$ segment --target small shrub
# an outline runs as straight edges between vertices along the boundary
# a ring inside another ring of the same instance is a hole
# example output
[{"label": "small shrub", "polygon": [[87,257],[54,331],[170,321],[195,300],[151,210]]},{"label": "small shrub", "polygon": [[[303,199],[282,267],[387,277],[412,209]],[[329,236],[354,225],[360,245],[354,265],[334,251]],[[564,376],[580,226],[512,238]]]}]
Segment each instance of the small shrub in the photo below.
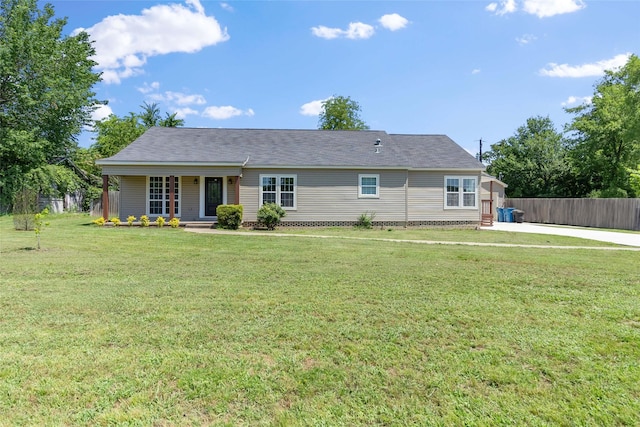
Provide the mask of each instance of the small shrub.
[{"label": "small shrub", "polygon": [[104,218],[102,217],[100,217],[92,221],[92,223],[97,225],[98,226],[104,226],[105,222],[106,222]]},{"label": "small shrub", "polygon": [[34,216],[38,211],[38,194],[35,190],[24,188],[24,189],[16,193],[13,200],[13,216],[14,226],[16,230],[20,230],[29,231],[34,229]]},{"label": "small shrub", "polygon": [[285,217],[286,213],[282,207],[274,203],[267,203],[262,205],[258,211],[257,216],[258,223],[263,226],[270,230],[274,230],[277,225],[281,222],[281,218]]},{"label": "small shrub", "polygon": [[177,228],[179,227],[180,221],[177,217],[175,217],[168,221],[168,223],[171,228]]},{"label": "small shrub", "polygon": [[166,220],[161,216],[159,216],[158,218],[157,216],[156,222],[155,220],[156,225],[160,228],[164,226]]},{"label": "small shrub", "polygon": [[49,213],[48,208],[44,208],[40,213],[36,213],[34,217],[34,230],[36,235],[37,241],[37,249],[40,250],[40,235],[44,227],[49,225],[49,222],[45,222],[44,220]]},{"label": "small shrub", "polygon": [[120,219],[118,217],[114,217],[110,219],[110,222],[116,227],[120,225],[121,223]]},{"label": "small shrub", "polygon": [[127,217],[127,222],[128,226],[132,226],[134,221],[137,219],[135,216],[131,215]]},{"label": "small shrub", "polygon": [[371,213],[365,212],[358,217],[355,227],[361,229],[371,229],[373,226],[373,220],[375,217],[375,213]]},{"label": "small shrub", "polygon": [[150,223],[149,217],[146,215],[142,215],[140,218],[140,222],[142,227],[149,227]]},{"label": "small shrub", "polygon": [[218,228],[225,229],[237,230],[240,226],[242,222],[243,212],[243,205],[219,205],[216,210],[216,214],[218,219]]}]

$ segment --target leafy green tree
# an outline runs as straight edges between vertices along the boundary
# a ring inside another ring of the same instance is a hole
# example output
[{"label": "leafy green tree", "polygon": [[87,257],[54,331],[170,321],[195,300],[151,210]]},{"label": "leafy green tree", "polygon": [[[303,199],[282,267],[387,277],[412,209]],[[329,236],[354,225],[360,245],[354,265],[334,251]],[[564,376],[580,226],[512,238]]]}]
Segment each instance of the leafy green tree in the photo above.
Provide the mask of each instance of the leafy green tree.
[{"label": "leafy green tree", "polygon": [[636,169],[627,168],[630,175],[630,185],[633,191],[636,195],[640,195],[640,163]]},{"label": "leafy green tree", "polygon": [[[124,117],[119,117],[113,114],[106,118],[94,124],[94,130],[97,134],[94,143],[89,149],[81,149],[77,151],[75,158],[76,164],[87,174],[87,182],[93,182],[87,190],[95,200],[102,193],[101,169],[95,165],[95,161],[101,158],[113,156],[139,137],[148,129],[155,126],[170,127],[176,127],[184,125],[184,120],[177,118],[177,113],[171,114],[167,113],[165,118],[161,119],[160,110],[156,103],[149,104],[145,102],[141,107],[141,111],[137,113],[130,113]],[[118,183],[114,180],[109,186],[116,188]]]},{"label": "leafy green tree", "polygon": [[318,128],[325,130],[365,130],[370,128],[360,117],[360,113],[361,109],[360,105],[349,97],[339,96],[334,96],[322,102],[322,110],[319,116]]},{"label": "leafy green tree", "polygon": [[157,126],[166,127],[179,127],[184,125],[184,120],[177,118],[177,113],[169,114],[167,111],[163,120],[160,116],[160,111],[156,102],[151,104],[144,102],[141,106],[142,110],[138,116],[143,125],[146,129]]},{"label": "leafy green tree", "polygon": [[179,118],[177,118],[177,113],[169,114],[170,113],[165,113],[166,115],[164,119],[159,120],[158,125],[162,127],[180,127],[184,125],[184,120]]},{"label": "leafy green tree", "polygon": [[66,24],[66,19],[54,19],[54,9],[48,3],[39,10],[37,0],[0,0],[0,142],[0,204],[6,206],[12,204],[15,194],[28,187],[43,192],[62,191],[66,183],[54,181],[58,178],[66,178],[64,162],[77,148],[77,136],[89,121],[91,112],[100,104],[92,90],[93,85],[100,80],[100,76],[92,71],[95,62],[90,59],[95,52],[85,31],[73,36],[63,36],[63,29]]},{"label": "leafy green tree", "polygon": [[96,152],[99,158],[112,156],[121,150],[143,134],[148,128],[140,118],[141,116],[129,112],[129,115],[121,118],[113,114],[106,118],[95,123],[94,129],[97,134],[95,141],[91,148]]},{"label": "leafy green tree", "polygon": [[607,71],[605,75],[596,85],[591,104],[568,109],[566,111],[577,115],[567,129],[572,133],[571,163],[583,193],[603,197],[640,196],[632,183],[630,171],[634,170],[640,162],[640,58],[632,54],[625,66],[616,71]]},{"label": "leafy green tree", "polygon": [[510,197],[554,197],[567,196],[570,191],[564,186],[569,170],[566,160],[566,148],[562,135],[556,131],[552,121],[547,117],[530,117],[524,126],[519,127],[514,135],[495,144],[491,145],[491,150],[483,154],[483,159],[491,163],[487,168],[488,173],[499,177],[508,184],[507,193]]},{"label": "leafy green tree", "polygon": [[158,125],[158,123],[160,120],[160,111],[156,102],[151,104],[145,102],[141,105],[142,111],[138,116],[143,126],[147,129]]},{"label": "leafy green tree", "polygon": [[120,151],[140,136],[148,129],[155,126],[172,127],[182,126],[185,120],[177,118],[177,113],[170,114],[166,112],[166,118],[162,119],[160,115],[160,111],[156,103],[149,104],[145,102],[141,107],[142,111],[138,114],[130,113],[126,116],[121,118],[113,114],[106,118],[95,123],[94,129],[97,134],[95,141],[90,150],[94,155],[94,160],[98,158],[109,157]]}]

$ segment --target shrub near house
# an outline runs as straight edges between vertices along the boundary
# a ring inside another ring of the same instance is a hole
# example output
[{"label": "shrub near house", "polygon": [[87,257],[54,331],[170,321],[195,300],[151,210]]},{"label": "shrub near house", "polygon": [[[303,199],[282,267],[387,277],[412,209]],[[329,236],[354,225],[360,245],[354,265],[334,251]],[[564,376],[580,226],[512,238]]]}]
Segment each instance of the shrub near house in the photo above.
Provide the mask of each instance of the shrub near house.
[{"label": "shrub near house", "polygon": [[267,228],[267,229],[272,230],[280,223],[282,217],[286,217],[286,213],[282,207],[277,204],[273,203],[266,203],[260,207],[257,214],[258,224]]},{"label": "shrub near house", "polygon": [[235,230],[239,228],[242,222],[243,213],[243,209],[242,205],[219,205],[216,209],[216,213],[218,221],[218,228],[225,229]]}]

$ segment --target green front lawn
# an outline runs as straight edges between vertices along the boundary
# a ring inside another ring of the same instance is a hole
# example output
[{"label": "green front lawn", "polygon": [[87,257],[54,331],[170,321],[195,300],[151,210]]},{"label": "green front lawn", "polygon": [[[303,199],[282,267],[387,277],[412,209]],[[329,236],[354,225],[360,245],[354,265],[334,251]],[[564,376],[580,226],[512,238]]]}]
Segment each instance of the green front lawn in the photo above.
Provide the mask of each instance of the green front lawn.
[{"label": "green front lawn", "polygon": [[[10,217],[0,217],[0,425],[544,425],[637,425],[640,420],[640,256],[638,252],[573,249],[566,250],[426,245],[369,240],[326,239],[198,234],[167,228],[96,228],[85,215],[54,216],[41,236],[42,250],[37,252],[34,232],[14,232]],[[542,237],[554,245],[555,236]],[[476,231],[465,231],[468,240]]]}]

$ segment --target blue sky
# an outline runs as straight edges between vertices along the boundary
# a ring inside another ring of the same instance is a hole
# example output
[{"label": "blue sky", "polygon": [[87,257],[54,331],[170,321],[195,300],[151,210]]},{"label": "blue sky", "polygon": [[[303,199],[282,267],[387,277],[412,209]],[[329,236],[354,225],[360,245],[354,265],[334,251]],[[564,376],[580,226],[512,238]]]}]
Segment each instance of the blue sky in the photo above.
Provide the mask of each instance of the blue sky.
[{"label": "blue sky", "polygon": [[[508,137],[531,116],[549,116],[559,129],[572,118],[563,109],[588,101],[603,70],[622,66],[629,54],[640,54],[640,1],[525,0],[473,1],[217,1],[195,0],[177,1],[53,0],[56,17],[68,17],[66,30],[70,34],[83,28],[95,42],[97,70],[103,73],[103,81],[96,86],[98,98],[110,103],[95,114],[97,119],[113,113],[119,116],[138,111],[144,102],[157,102],[162,112],[177,112],[188,127],[316,129],[320,102],[334,95],[350,96],[362,106],[361,118],[372,128],[394,133],[446,134],[472,153],[478,152],[478,139],[485,140],[484,151],[493,143]],[[84,147],[92,143],[93,134],[84,134],[79,141]]]}]

